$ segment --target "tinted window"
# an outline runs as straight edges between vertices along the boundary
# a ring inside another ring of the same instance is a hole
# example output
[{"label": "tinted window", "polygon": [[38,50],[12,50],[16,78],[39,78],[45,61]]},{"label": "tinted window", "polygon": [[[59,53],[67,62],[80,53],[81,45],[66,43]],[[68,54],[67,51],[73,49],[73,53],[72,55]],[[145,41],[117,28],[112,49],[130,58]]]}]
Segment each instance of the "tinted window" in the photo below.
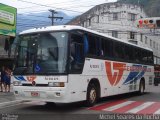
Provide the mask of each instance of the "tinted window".
[{"label": "tinted window", "polygon": [[139,48],[135,48],[134,51],[135,61],[137,62],[141,62],[142,61],[141,58],[142,58],[141,55],[141,49]]},{"label": "tinted window", "polygon": [[75,33],[71,34],[71,38],[70,51],[70,68],[71,72],[78,72],[78,73],[82,71],[83,67],[84,59],[84,39],[83,35],[79,34],[73,34]]},{"label": "tinted window", "polygon": [[104,56],[107,57],[112,57],[113,56],[112,52],[113,54],[113,41],[110,40],[106,38],[107,39],[103,39],[102,37],[101,41],[102,39],[102,51]]},{"label": "tinted window", "polygon": [[120,59],[124,59],[124,44],[121,43],[116,41],[115,43],[114,41],[114,51],[113,49],[114,52],[113,53],[115,58]]},{"label": "tinted window", "polygon": [[129,45],[125,45],[125,59],[130,61],[134,60],[134,56],[133,47]]},{"label": "tinted window", "polygon": [[88,54],[91,55],[96,55],[96,42],[97,38],[94,36],[90,34],[88,36],[89,47],[89,51]]}]

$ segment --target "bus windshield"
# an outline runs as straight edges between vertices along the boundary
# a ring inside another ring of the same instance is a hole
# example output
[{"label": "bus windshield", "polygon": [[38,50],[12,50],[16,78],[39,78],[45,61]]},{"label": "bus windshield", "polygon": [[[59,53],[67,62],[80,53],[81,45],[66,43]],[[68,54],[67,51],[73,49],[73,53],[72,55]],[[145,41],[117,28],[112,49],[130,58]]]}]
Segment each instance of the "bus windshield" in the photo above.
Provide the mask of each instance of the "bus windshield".
[{"label": "bus windshield", "polygon": [[67,32],[47,32],[43,33],[38,33],[34,34],[20,35],[18,40],[19,42],[16,55],[16,66],[14,72],[14,74],[22,74],[20,75],[27,74],[55,74],[66,73],[67,58],[68,34]]}]

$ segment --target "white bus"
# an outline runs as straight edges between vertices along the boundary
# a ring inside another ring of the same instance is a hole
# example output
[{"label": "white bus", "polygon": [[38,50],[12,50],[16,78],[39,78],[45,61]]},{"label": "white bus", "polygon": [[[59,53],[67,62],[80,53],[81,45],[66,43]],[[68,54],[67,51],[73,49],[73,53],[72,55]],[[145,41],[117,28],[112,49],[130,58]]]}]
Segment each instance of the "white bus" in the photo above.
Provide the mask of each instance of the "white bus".
[{"label": "white bus", "polygon": [[15,67],[13,72],[14,78],[13,76],[14,93],[17,99],[26,100],[35,100],[48,102],[61,103],[68,103],[81,101],[85,101],[86,105],[93,106],[99,98],[109,96],[126,93],[138,91],[142,93],[151,85],[153,84],[154,75],[153,58],[153,53],[151,49],[145,48],[123,41],[119,39],[108,36],[79,26],[72,26],[53,26],[41,28],[37,28],[28,30],[21,32],[18,38],[18,41],[16,53],[16,60]]}]

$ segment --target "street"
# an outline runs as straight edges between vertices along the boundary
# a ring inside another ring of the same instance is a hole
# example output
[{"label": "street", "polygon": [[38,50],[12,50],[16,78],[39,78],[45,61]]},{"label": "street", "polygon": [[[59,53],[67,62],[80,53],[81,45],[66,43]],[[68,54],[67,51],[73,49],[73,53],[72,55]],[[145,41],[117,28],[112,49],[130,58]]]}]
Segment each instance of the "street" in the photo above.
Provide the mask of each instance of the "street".
[{"label": "street", "polygon": [[2,120],[6,120],[4,119],[7,118],[18,120],[40,120],[44,119],[45,120],[56,119],[61,120],[61,119],[65,120],[72,119],[80,120],[85,119],[95,120],[100,119],[159,119],[160,117],[160,95],[159,97],[160,90],[160,86],[153,86],[150,91],[141,96],[136,93],[119,95],[117,96],[102,98],[94,107],[88,108],[83,105],[83,102],[77,103],[65,104],[47,105],[43,102],[39,101],[28,101],[10,106],[4,107],[0,109],[0,113],[2,113]]}]

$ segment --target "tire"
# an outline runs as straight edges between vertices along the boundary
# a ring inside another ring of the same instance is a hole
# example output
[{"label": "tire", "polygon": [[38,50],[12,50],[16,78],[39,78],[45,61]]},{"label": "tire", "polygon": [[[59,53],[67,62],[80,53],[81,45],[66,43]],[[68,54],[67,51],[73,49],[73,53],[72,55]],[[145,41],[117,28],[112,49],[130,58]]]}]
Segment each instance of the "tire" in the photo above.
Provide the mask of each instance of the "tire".
[{"label": "tire", "polygon": [[85,104],[87,107],[91,107],[94,106],[97,101],[98,93],[97,95],[97,90],[94,84],[89,84],[87,91],[87,99]]},{"label": "tire", "polygon": [[139,93],[140,95],[144,94],[145,86],[144,80],[143,82],[141,79],[139,86]]},{"label": "tire", "polygon": [[46,102],[46,106],[49,107],[55,107],[57,105],[53,102]]}]

